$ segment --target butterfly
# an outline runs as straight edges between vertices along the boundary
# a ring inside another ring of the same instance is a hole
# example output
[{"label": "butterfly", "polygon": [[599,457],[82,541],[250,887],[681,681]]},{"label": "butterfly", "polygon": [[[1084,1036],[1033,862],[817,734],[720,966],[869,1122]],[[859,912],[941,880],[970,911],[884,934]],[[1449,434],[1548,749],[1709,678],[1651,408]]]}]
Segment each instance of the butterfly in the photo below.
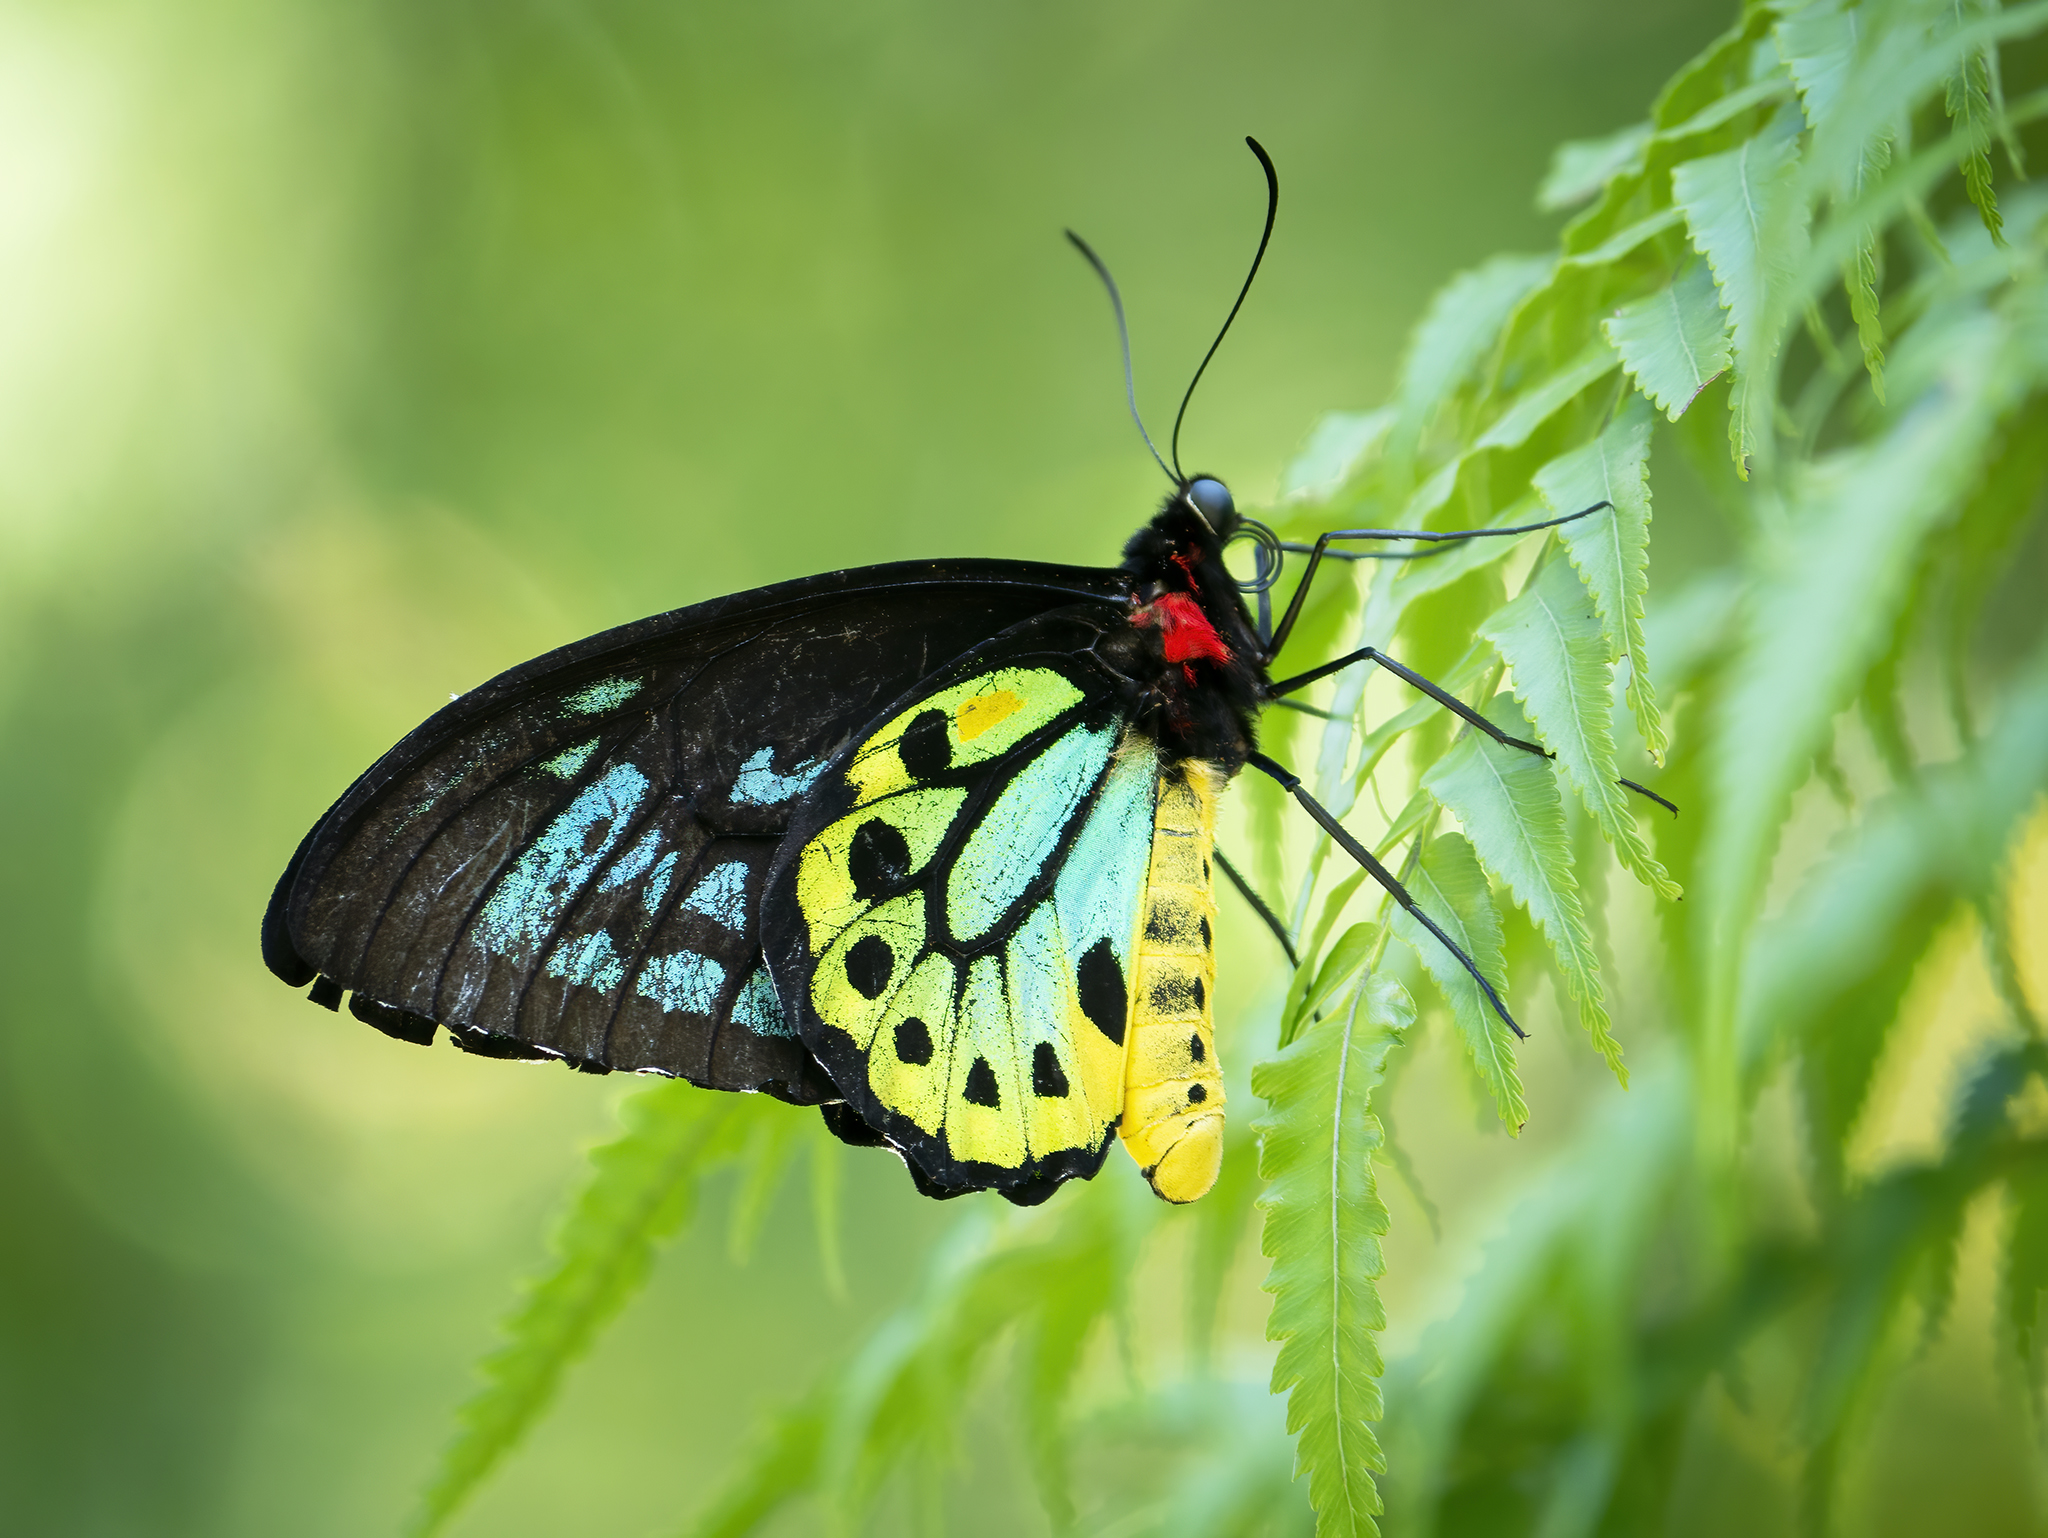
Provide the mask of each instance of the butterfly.
[{"label": "butterfly", "polygon": [[[1022,1206],[1097,1172],[1119,1139],[1160,1197],[1185,1203],[1208,1191],[1222,1160],[1225,1091],[1213,1033],[1217,797],[1247,765],[1273,776],[1464,963],[1511,1026],[1494,988],[1378,861],[1256,744],[1261,709],[1337,668],[1369,660],[1391,669],[1498,739],[1538,752],[1370,647],[1277,683],[1270,672],[1331,543],[1353,539],[1451,540],[1530,531],[1336,530],[1320,538],[1277,626],[1268,605],[1282,546],[1213,476],[1180,474],[1175,418],[1171,492],[1110,569],[984,559],[910,562],[834,572],[704,602],[599,634],[516,667],[447,705],[386,753],[309,830],[278,882],[261,930],[264,959],[278,978],[396,1038],[426,1045],[442,1027],[460,1048],[489,1057],[554,1058],[586,1071],[643,1071],[814,1106],[843,1141],[894,1150],[929,1197],[991,1189]],[[1267,176],[1268,210],[1258,255],[1196,382],[1249,292],[1277,215],[1278,177],[1264,149],[1248,139]],[[1123,306],[1106,266],[1070,232],[1110,292],[1136,418]],[[1241,583],[1225,563],[1226,545],[1254,542],[1260,575]],[[1285,928],[1242,886],[1280,938]]]}]

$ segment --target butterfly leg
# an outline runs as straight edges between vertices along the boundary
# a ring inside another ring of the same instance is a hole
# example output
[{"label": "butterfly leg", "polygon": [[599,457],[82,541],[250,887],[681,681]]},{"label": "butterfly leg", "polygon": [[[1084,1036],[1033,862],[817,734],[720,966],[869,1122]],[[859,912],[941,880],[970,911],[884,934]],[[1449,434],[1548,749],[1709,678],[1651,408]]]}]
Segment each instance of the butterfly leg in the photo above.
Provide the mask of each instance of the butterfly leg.
[{"label": "butterfly leg", "polygon": [[[1410,684],[1500,744],[1550,759],[1556,756],[1537,743],[1509,736],[1471,707],[1431,681],[1373,647],[1363,647],[1319,667],[1272,685],[1268,693],[1277,699],[1363,660],[1372,662]],[[1655,802],[1677,816],[1678,806],[1650,789],[1627,778],[1617,778],[1616,783]]]},{"label": "butterfly leg", "polygon": [[1284,696],[1361,661],[1373,662],[1419,690],[1501,744],[1548,758],[1555,756],[1539,744],[1509,736],[1479,713],[1436,684],[1373,647],[1363,647],[1335,660],[1271,686],[1268,692],[1275,697]]},{"label": "butterfly leg", "polygon": [[1299,777],[1265,755],[1255,752],[1246,759],[1249,764],[1277,780],[1348,855],[1358,862],[1389,895],[1427,930],[1459,961],[1480,987],[1497,1013],[1519,1039],[1527,1035],[1517,1024],[1496,991],[1474,962],[1416,903],[1404,885],[1325,808],[1306,791]]},{"label": "butterfly leg", "polygon": [[1220,849],[1212,849],[1215,862],[1229,881],[1260,917],[1277,939],[1292,966],[1298,968],[1301,963],[1286,927],[1246,879],[1224,856]]},{"label": "butterfly leg", "polygon": [[1280,549],[1304,551],[1309,555],[1309,562],[1289,601],[1288,607],[1266,646],[1265,660],[1269,665],[1284,646],[1298,618],[1311,585],[1325,557],[1343,560],[1370,559],[1405,559],[1432,552],[1378,552],[1363,554],[1330,549],[1333,542],[1367,540],[1413,540],[1441,546],[1476,538],[1516,536],[1568,523],[1613,506],[1604,500],[1574,513],[1529,524],[1502,528],[1456,531],[1380,529],[1334,530],[1321,534],[1312,548],[1282,544]]}]

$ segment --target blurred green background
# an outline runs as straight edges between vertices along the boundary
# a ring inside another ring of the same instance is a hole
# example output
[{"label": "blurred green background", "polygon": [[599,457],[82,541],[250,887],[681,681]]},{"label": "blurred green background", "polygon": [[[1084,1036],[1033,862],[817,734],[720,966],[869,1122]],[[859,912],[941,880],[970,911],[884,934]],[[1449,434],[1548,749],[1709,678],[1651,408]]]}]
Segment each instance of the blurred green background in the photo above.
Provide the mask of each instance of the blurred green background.
[{"label": "blurred green background", "polygon": [[[1450,273],[1500,249],[1543,249],[1556,229],[1531,203],[1552,144],[1635,121],[1659,82],[1730,19],[1725,3],[1527,3],[883,5],[111,3],[0,8],[0,908],[0,1525],[38,1535],[390,1533],[431,1469],[453,1409],[625,1085],[400,1046],[289,995],[260,968],[254,930],[272,881],[306,824],[373,757],[452,693],[577,635],[719,593],[842,565],[951,553],[1107,563],[1159,489],[1123,413],[1108,306],[1058,231],[1072,224],[1112,262],[1131,306],[1142,403],[1163,424],[1239,279],[1258,229],[1259,179],[1240,137],[1257,133],[1283,172],[1281,228],[1258,290],[1190,416],[1187,459],[1261,502],[1318,412],[1380,401],[1423,301]],[[456,1531],[479,1535],[656,1533],[695,1509],[754,1423],[906,1294],[943,1219],[886,1160],[846,1155],[848,1298],[830,1296],[795,1182],[743,1264],[714,1219],[695,1228]],[[1543,1144],[1481,1137],[1461,1079],[1426,1056],[1403,1092],[1402,1127],[1454,1232],[1530,1166]],[[1531,1104],[1552,1129],[1602,1086],[1597,1064],[1554,1028],[1531,1047]],[[1393,1341],[1430,1309],[1429,1226],[1394,1194]],[[1659,482],[1658,587],[1715,558],[1715,523]],[[999,1452],[976,1462],[978,1531],[1044,1529],[1028,1480]],[[1269,943],[1240,924],[1226,939],[1225,1018],[1271,1002]],[[1937,1375],[1924,1386],[1995,1479],[2021,1479],[1965,1388]],[[1255,1263],[1237,1272],[1226,1317],[1253,1358],[1263,1313]],[[1912,1086],[1893,1085],[1889,1127],[1917,1136]]]}]

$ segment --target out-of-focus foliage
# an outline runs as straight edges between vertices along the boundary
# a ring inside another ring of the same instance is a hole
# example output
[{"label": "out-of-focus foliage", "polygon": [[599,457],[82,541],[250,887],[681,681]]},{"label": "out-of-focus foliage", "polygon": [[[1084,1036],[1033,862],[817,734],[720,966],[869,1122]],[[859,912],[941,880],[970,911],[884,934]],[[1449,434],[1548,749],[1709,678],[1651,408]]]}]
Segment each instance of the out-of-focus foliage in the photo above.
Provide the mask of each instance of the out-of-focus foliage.
[{"label": "out-of-focus foliage", "polygon": [[[2039,1532],[2048,1522],[2038,1406],[2048,1248],[2048,614],[2048,201],[2022,178],[2048,111],[2048,6],[1894,0],[1758,6],[1656,89],[1725,15],[1604,6],[1242,17],[1228,7],[1014,13],[608,5],[307,8],[222,2],[168,11],[115,3],[6,16],[0,247],[20,295],[0,369],[0,703],[5,705],[5,1262],[0,1279],[0,1513],[25,1532],[310,1533],[447,1532],[1074,1531],[1094,1534]],[[1223,1178],[1193,1209],[1165,1209],[1118,1163],[1039,1210],[923,1203],[885,1157],[840,1149],[803,1113],[666,1086],[633,1097],[544,1263],[533,1236],[613,1093],[589,1080],[405,1049],[280,994],[253,954],[266,884],[323,798],[449,691],[600,624],[803,570],[940,551],[1104,560],[1156,493],[1120,419],[1098,297],[1049,234],[1072,222],[1113,258],[1138,314],[1141,384],[1186,373],[1249,242],[1238,127],[1274,147],[1289,189],[1276,257],[1192,418],[1202,460],[1257,506],[1261,466],[1324,405],[1386,402],[1322,418],[1264,514],[1290,537],[1365,524],[1516,525],[1604,497],[1614,515],[1321,582],[1289,660],[1378,644],[1559,758],[1501,752],[1392,678],[1354,669],[1267,721],[1267,743],[1407,879],[1532,1027],[1519,1047],[1458,971],[1263,784],[1241,783],[1223,839],[1294,922],[1305,960],[1292,982],[1240,911],[1225,934],[1221,1043],[1234,1115]],[[1484,255],[1545,238],[1522,211],[1546,142],[1568,135],[1538,197],[1569,220],[1549,255]],[[540,1272],[478,1382],[464,1380],[518,1270]],[[1615,791],[1621,773],[1680,803],[1678,820]]]}]

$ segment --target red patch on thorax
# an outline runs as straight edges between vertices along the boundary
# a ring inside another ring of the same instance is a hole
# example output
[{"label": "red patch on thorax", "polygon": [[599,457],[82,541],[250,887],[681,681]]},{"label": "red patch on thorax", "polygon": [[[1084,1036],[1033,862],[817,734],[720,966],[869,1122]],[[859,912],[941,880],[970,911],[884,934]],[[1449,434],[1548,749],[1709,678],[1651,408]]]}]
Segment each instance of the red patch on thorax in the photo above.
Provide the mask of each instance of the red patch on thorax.
[{"label": "red patch on thorax", "polygon": [[1152,621],[1162,632],[1163,655],[1168,662],[1185,664],[1197,659],[1227,663],[1233,657],[1230,649],[1213,627],[1196,599],[1187,593],[1170,592],[1160,596],[1150,606]]},{"label": "red patch on thorax", "polygon": [[[1228,664],[1233,654],[1211,623],[1192,592],[1166,592],[1132,614],[1133,623],[1156,627],[1162,632],[1162,650],[1165,661],[1179,665],[1190,686],[1197,682],[1193,663],[1198,660]],[[1194,560],[1178,554],[1172,558],[1186,574],[1191,588],[1195,587]]]}]

